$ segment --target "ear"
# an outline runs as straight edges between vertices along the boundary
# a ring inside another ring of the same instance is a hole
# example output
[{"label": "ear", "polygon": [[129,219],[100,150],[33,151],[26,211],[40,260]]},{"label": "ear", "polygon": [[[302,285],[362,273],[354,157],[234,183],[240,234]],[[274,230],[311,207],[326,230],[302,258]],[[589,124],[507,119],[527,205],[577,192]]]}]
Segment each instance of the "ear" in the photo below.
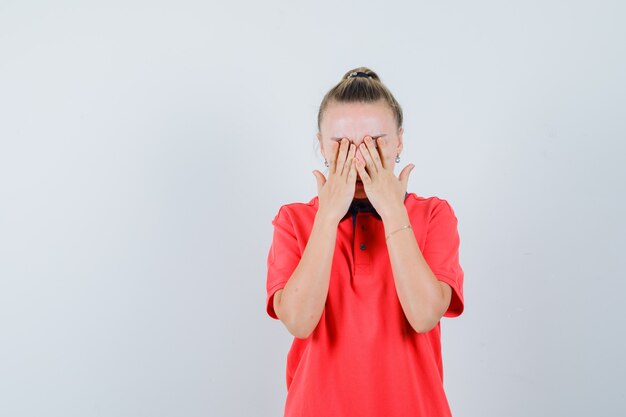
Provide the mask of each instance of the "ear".
[{"label": "ear", "polygon": [[398,131],[398,143],[397,154],[399,154],[402,152],[403,148],[403,129],[401,126]]}]

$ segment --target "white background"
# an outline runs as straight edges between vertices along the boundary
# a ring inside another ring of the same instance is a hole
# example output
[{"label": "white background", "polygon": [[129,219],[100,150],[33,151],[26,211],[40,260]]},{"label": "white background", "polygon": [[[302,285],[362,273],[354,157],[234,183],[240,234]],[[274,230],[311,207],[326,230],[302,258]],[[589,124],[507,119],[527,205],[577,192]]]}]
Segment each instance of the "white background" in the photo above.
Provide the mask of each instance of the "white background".
[{"label": "white background", "polygon": [[324,168],[315,137],[317,108],[325,92],[349,69],[363,65],[376,71],[402,104],[405,114],[405,150],[396,173],[408,163],[415,163],[408,191],[448,199],[459,219],[461,265],[465,272],[465,313],[456,319],[442,318],[445,388],[455,417],[614,416],[626,413],[623,391],[625,366],[624,283],[626,93],[625,6],[621,1],[542,1],[294,2],[282,1],[212,2],[45,2],[0,0],[0,416],[22,416],[281,416],[285,397],[285,360],[292,336],[265,312],[266,260],[272,233],[271,221],[282,203],[311,200],[317,191],[311,170]]}]

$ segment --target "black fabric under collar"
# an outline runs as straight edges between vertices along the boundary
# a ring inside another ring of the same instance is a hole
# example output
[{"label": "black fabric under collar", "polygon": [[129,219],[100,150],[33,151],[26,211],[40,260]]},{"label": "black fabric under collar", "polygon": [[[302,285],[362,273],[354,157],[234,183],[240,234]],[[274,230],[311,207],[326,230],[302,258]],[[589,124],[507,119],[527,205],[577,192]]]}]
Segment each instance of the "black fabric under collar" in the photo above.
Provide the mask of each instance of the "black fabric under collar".
[{"label": "black fabric under collar", "polygon": [[[377,219],[382,220],[381,216],[380,216],[371,203],[368,198],[358,199],[353,199],[347,212],[342,220],[347,218],[351,216],[355,216],[359,212],[369,212],[373,214]],[[408,191],[405,195],[405,201],[408,195]]]},{"label": "black fabric under collar", "polygon": [[381,218],[371,203],[368,198],[358,199],[353,199],[347,212],[344,217],[344,219],[351,216],[355,216],[359,212],[369,212],[373,214],[376,218],[380,220]]}]

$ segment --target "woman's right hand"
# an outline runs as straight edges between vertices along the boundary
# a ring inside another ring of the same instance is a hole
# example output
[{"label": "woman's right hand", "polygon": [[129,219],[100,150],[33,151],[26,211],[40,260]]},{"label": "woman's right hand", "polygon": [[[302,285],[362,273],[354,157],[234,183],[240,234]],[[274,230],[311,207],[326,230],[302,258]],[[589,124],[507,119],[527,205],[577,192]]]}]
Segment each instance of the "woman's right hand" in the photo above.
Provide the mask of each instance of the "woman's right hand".
[{"label": "woman's right hand", "polygon": [[340,145],[337,141],[332,141],[332,157],[329,161],[328,180],[319,170],[314,170],[313,173],[316,178],[317,184],[319,204],[318,212],[334,221],[339,222],[346,213],[354,197],[357,174],[355,163],[356,146],[347,139],[342,137]]}]

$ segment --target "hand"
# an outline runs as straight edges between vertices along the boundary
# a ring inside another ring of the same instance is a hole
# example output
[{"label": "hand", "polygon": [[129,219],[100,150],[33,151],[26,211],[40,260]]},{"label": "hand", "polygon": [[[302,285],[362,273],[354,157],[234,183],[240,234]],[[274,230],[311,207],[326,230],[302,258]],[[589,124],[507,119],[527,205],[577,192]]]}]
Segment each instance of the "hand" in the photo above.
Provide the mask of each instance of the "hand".
[{"label": "hand", "polygon": [[385,146],[385,141],[383,137],[378,138],[378,151],[376,145],[371,137],[367,136],[359,146],[359,150],[363,156],[366,166],[359,160],[357,160],[356,167],[364,186],[364,190],[369,200],[378,213],[383,217],[391,213],[399,207],[404,207],[404,199],[407,188],[409,175],[414,167],[414,164],[409,164],[403,168],[398,178],[394,175],[392,159],[394,156]]},{"label": "hand", "polygon": [[314,169],[313,173],[316,178],[317,184],[319,203],[319,212],[330,217],[334,221],[339,222],[346,213],[351,203],[354,196],[357,173],[355,163],[356,146],[347,139],[342,137],[340,145],[337,141],[332,141],[332,157],[329,162],[328,181],[320,171]]}]

